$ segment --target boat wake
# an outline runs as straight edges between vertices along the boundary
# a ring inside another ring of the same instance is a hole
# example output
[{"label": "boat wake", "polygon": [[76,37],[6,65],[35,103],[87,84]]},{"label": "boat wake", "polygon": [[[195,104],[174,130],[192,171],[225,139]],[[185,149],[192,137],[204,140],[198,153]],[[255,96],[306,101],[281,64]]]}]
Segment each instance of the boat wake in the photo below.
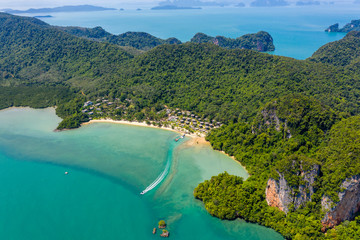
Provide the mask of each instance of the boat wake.
[{"label": "boat wake", "polygon": [[[154,181],[139,194],[143,195],[145,194],[153,189],[163,181],[169,172],[171,164],[172,157],[172,153],[174,148],[174,145],[171,145],[168,152],[167,161],[166,165],[164,169]],[[178,138],[183,138],[185,137],[185,133],[183,136],[182,136]]]},{"label": "boat wake", "polygon": [[153,182],[140,193],[141,194],[143,195],[144,194],[156,187],[157,185],[161,183],[168,173],[170,168],[170,159],[168,159],[167,163],[164,170],[163,171]]}]

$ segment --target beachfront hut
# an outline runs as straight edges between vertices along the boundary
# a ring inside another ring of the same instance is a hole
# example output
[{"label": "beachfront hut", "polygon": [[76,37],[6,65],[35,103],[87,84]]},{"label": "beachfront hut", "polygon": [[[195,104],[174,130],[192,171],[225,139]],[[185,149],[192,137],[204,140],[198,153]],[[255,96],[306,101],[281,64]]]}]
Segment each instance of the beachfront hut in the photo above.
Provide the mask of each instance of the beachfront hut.
[{"label": "beachfront hut", "polygon": [[88,101],[84,103],[84,107],[86,107],[94,104],[92,103],[94,102]]}]

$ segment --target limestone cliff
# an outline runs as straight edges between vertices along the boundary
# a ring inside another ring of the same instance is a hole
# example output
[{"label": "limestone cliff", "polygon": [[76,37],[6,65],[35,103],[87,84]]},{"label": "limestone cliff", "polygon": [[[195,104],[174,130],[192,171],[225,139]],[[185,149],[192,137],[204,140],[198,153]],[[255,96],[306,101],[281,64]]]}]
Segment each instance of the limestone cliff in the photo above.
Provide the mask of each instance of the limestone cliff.
[{"label": "limestone cliff", "polygon": [[356,175],[343,181],[340,188],[344,190],[338,193],[339,201],[335,203],[327,196],[323,196],[321,204],[323,209],[326,213],[322,221],[324,228],[331,228],[337,225],[346,220],[353,220],[356,214],[360,209],[360,175]]},{"label": "limestone cliff", "polygon": [[295,210],[306,204],[306,202],[311,201],[311,198],[315,191],[315,182],[319,175],[319,165],[313,165],[311,169],[304,170],[303,166],[301,164],[299,170],[295,173],[297,176],[296,184],[292,186],[290,185],[285,176],[286,174],[278,172],[279,176],[279,179],[270,178],[267,183],[266,192],[266,200],[269,206],[276,207],[280,210],[286,213],[289,211],[290,206],[294,206]]}]

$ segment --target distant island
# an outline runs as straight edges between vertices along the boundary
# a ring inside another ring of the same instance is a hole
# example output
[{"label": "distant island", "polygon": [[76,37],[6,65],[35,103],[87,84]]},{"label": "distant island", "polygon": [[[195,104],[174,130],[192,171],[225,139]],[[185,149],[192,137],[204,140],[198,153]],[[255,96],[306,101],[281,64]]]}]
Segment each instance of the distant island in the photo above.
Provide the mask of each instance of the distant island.
[{"label": "distant island", "polygon": [[184,7],[172,5],[166,5],[162,6],[157,6],[150,9],[153,10],[184,10],[199,9],[203,9],[200,7]]},{"label": "distant island", "polygon": [[330,26],[326,29],[325,28],[325,32],[342,32],[347,33],[351,31],[360,31],[360,20],[352,20],[350,23],[346,24],[343,28],[339,28],[339,24],[337,23]]},{"label": "distant island", "polygon": [[236,3],[235,7],[245,7],[246,5],[242,2],[241,2],[237,4]]},{"label": "distant island", "polygon": [[289,3],[283,0],[256,0],[252,2],[251,2],[250,6],[253,7],[271,7],[288,6],[289,4]]},{"label": "distant island", "polygon": [[166,1],[159,2],[158,6],[153,7],[152,10],[168,10],[187,9],[202,9],[199,7],[208,6],[218,6],[222,7],[230,4],[229,2],[227,3],[222,3],[211,1],[190,0],[189,0],[164,0]]},{"label": "distant island", "polygon": [[316,5],[320,5],[320,2],[318,1],[298,1],[297,3],[296,1],[296,6],[305,6]]},{"label": "distant island", "polygon": [[36,8],[31,8],[27,10],[19,10],[9,9],[5,9],[4,12],[13,14],[30,13],[48,13],[53,12],[51,13],[58,12],[82,12],[97,11],[116,10],[115,8],[108,8],[95,6],[89,5],[78,5],[76,6],[65,6],[50,8],[42,8],[34,9]]},{"label": "distant island", "polygon": [[50,15],[41,15],[37,16],[33,16],[36,18],[51,18],[54,16]]}]

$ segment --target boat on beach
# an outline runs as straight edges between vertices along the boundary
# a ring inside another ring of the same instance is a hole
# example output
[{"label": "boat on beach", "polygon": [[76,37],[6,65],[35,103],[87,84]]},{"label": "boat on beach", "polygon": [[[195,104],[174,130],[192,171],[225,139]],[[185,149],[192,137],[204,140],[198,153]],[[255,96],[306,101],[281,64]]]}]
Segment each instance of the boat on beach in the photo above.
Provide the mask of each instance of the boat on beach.
[{"label": "boat on beach", "polygon": [[183,139],[185,136],[185,132],[184,134],[176,138],[175,137],[175,142],[178,142],[180,140],[178,139]]}]

